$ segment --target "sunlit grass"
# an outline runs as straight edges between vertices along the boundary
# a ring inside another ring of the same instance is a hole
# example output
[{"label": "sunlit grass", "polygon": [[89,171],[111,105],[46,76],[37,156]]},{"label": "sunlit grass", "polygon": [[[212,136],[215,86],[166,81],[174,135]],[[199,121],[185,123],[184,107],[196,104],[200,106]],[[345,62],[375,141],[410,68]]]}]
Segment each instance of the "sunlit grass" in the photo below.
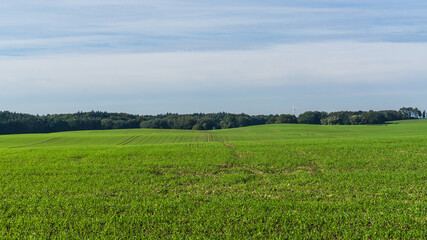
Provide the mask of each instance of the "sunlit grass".
[{"label": "sunlit grass", "polygon": [[325,239],[337,238],[348,239],[425,239],[427,235],[427,147],[426,122],[408,124],[404,122],[379,126],[268,125],[226,130],[204,131],[150,130],[145,129],[77,132],[0,136],[0,238],[69,238],[73,239],[88,238],[216,238],[253,239],[288,238]]}]

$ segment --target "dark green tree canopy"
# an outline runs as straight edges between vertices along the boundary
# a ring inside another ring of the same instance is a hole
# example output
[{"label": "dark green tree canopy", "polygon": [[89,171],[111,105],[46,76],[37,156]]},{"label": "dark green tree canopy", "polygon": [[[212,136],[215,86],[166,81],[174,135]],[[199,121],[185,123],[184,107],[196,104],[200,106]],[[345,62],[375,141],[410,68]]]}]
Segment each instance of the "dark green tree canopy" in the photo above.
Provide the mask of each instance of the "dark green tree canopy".
[{"label": "dark green tree canopy", "polygon": [[305,112],[298,117],[298,122],[304,124],[321,124],[321,120],[324,118],[326,118],[328,114],[326,112],[312,111],[309,111]]},{"label": "dark green tree canopy", "polygon": [[305,124],[346,125],[375,124],[382,124],[388,121],[426,117],[425,111],[421,112],[418,108],[408,107],[403,107],[399,111],[391,110],[362,112],[364,111],[341,111],[328,113],[316,111],[311,111],[305,112],[297,117],[289,114],[271,115],[262,115],[234,114],[222,112],[205,114],[201,113],[187,114],[175,114],[171,113],[155,115],[135,115],[123,113],[111,113],[95,111],[87,112],[80,112],[72,114],[57,114],[41,116],[4,111],[0,111],[0,134],[35,133],[42,133],[63,131],[139,128],[180,129],[208,130],[215,129],[222,129],[264,124],[298,123]]}]

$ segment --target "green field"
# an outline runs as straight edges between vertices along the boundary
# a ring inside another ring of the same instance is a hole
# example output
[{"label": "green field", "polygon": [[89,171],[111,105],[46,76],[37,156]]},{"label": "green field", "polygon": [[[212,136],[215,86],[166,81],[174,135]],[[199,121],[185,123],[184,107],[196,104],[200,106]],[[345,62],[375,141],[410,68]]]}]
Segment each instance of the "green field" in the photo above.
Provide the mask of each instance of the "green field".
[{"label": "green field", "polygon": [[332,126],[288,124],[255,126],[235,129],[202,131],[139,129],[69,132],[44,134],[0,135],[0,238],[20,239],[24,238],[41,239],[51,238],[74,239],[184,238],[253,239],[427,239],[427,120],[409,120],[378,126]]}]

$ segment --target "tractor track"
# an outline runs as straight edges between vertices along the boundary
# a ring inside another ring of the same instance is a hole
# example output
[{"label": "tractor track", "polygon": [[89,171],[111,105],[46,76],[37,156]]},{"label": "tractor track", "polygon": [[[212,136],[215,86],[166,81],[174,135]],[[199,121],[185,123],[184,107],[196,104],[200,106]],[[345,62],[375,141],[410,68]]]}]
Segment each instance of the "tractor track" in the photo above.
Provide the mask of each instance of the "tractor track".
[{"label": "tractor track", "polygon": [[20,146],[8,147],[12,149],[13,148],[19,148],[30,147],[39,145],[53,142],[61,138],[57,137],[56,138],[52,138],[31,144],[23,145]]},{"label": "tractor track", "polygon": [[118,144],[119,145],[123,145],[121,146],[127,145],[131,143],[136,140],[136,139],[140,137],[141,136],[133,136],[129,138]]}]

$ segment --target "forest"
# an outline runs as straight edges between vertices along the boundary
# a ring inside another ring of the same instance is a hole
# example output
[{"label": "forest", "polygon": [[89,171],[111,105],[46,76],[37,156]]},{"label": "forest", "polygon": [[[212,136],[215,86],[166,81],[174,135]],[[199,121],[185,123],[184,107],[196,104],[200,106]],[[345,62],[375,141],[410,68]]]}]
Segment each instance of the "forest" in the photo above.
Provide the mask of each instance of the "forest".
[{"label": "forest", "polygon": [[84,112],[79,112],[71,114],[59,114],[35,115],[5,111],[0,111],[0,134],[39,133],[59,132],[64,131],[115,129],[142,128],[206,130],[242,127],[255,125],[288,123],[301,124],[344,125],[352,125],[383,124],[389,121],[426,118],[426,111],[422,111],[415,107],[403,107],[398,110],[368,111],[340,111],[334,112],[308,111],[297,116],[289,114],[263,115],[234,114],[222,112],[218,113],[209,113],[179,114],[171,113],[155,115],[138,115],[123,113],[111,113],[98,111]]}]

